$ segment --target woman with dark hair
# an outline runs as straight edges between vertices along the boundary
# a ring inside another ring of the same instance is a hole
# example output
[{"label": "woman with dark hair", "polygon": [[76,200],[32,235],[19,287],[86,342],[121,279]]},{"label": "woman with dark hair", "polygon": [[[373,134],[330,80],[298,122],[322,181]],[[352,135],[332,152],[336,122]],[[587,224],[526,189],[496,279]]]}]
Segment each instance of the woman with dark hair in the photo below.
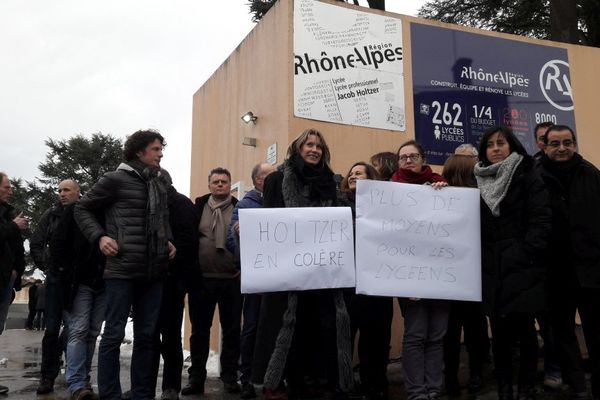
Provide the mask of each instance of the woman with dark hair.
[{"label": "woman with dark hair", "polygon": [[[328,391],[348,392],[352,384],[350,331],[350,322],[341,288],[316,290],[296,291],[265,294],[261,305],[253,374],[259,381],[264,379],[265,400],[286,399],[298,395],[303,396],[319,385],[313,385],[324,378]],[[266,178],[264,184],[264,207],[329,207],[345,205],[345,201],[334,180],[334,174],[330,167],[330,152],[322,134],[314,129],[307,129],[289,145],[286,158],[281,167]],[[287,392],[283,383],[284,377],[288,385]]]},{"label": "woman with dark hair", "polygon": [[[442,342],[446,331],[449,306],[447,301],[441,300],[409,298],[399,299],[404,319],[403,358],[404,381],[409,400],[432,400],[440,395],[443,383],[443,346]],[[435,188],[447,186],[445,179],[440,175],[432,171],[431,167],[425,164],[424,148],[413,139],[402,144],[398,150],[398,168],[390,179],[394,182],[417,184],[428,184]]]},{"label": "woman with dark hair", "polygon": [[[464,328],[464,339],[468,354],[469,372],[468,391],[472,394],[479,392],[482,388],[483,383],[482,376],[482,363],[489,353],[489,344],[487,320],[481,309],[481,304],[477,302],[463,301],[450,301],[450,309],[447,329],[444,339],[444,364],[445,386],[447,395],[452,397],[460,395],[460,387],[458,378],[461,344],[461,333]],[[473,188],[477,186],[473,172],[477,160],[477,150],[471,145],[462,145],[455,150],[455,154],[450,155],[444,165],[442,175],[447,181],[450,186]]]},{"label": "woman with dark hair", "polygon": [[[358,344],[359,371],[361,384],[357,394],[369,400],[386,399],[388,390],[387,369],[389,358],[389,347],[391,336],[391,326],[393,315],[393,303],[391,297],[358,295],[353,292],[348,294],[353,343],[357,333],[360,332]],[[379,174],[373,166],[364,162],[357,162],[350,169],[342,182],[341,189],[346,195],[351,206],[353,214],[355,216],[355,204],[356,184],[358,180],[368,179],[373,180],[379,180]]]},{"label": "woman with dark hair", "polygon": [[391,177],[397,168],[398,162],[398,158],[396,153],[390,152],[381,152],[373,155],[370,159],[372,166],[376,169],[380,176],[382,181],[389,181]]},{"label": "woman with dark hair", "polygon": [[340,190],[345,193],[349,200],[354,201],[356,189],[356,182],[363,179],[376,180],[380,180],[380,175],[375,167],[367,163],[361,161],[353,164],[348,172],[340,184]]},{"label": "woman with dark hair", "polygon": [[537,336],[534,324],[534,314],[545,308],[543,281],[545,273],[543,257],[551,228],[551,213],[548,203],[548,196],[543,182],[534,167],[534,162],[509,128],[497,126],[487,130],[482,137],[479,150],[479,162],[474,169],[477,185],[481,192],[482,290],[484,312],[490,317],[493,338],[492,347],[500,400],[513,400],[512,375],[512,344],[518,341],[520,348],[518,391],[518,400],[527,400],[535,398],[534,388],[537,364]]}]

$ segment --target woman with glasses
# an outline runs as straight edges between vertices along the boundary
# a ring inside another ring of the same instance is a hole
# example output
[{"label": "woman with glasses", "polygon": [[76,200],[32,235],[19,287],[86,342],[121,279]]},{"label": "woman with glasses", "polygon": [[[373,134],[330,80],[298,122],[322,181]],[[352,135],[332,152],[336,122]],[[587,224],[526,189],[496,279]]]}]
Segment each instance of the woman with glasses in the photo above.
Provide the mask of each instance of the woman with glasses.
[{"label": "woman with glasses", "polygon": [[536,376],[538,343],[534,322],[534,314],[545,309],[545,298],[543,284],[545,271],[543,258],[551,228],[551,216],[546,189],[534,166],[535,162],[527,153],[512,131],[505,127],[495,126],[487,130],[482,137],[479,149],[479,162],[474,169],[477,185],[481,193],[482,289],[484,311],[490,318],[493,339],[492,347],[500,400],[513,400],[512,375],[512,345],[518,341],[520,348],[518,383],[518,400],[529,400],[535,397],[534,385]]},{"label": "woman with glasses", "polygon": [[[448,301],[428,299],[402,298],[399,300],[404,319],[403,356],[404,382],[409,400],[433,400],[440,395],[443,383],[443,338],[446,332],[449,309]],[[431,167],[425,164],[425,158],[422,146],[412,139],[401,145],[398,151],[398,168],[390,180],[394,182],[417,184],[429,184],[436,188],[447,186],[445,179],[440,175],[432,171]]]}]

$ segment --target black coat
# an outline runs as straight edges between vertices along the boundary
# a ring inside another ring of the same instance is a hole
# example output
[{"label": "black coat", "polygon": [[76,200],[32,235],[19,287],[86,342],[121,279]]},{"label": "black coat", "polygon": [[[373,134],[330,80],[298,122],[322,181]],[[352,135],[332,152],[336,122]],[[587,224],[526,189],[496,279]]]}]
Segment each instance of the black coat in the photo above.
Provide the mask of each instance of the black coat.
[{"label": "black coat", "polygon": [[16,215],[14,208],[7,203],[0,203],[0,288],[4,288],[8,283],[13,270],[17,271],[17,278],[15,282],[15,288],[20,289],[21,276],[24,270],[25,266],[23,239],[19,228],[13,221]]},{"label": "black coat", "polygon": [[541,178],[534,167],[534,163],[531,157],[526,156],[518,167],[514,174],[506,195],[500,204],[500,215],[496,218],[482,199],[481,204],[482,254],[482,277],[483,307],[487,315],[498,316],[516,312],[534,313],[545,309],[544,281],[545,277],[545,263],[544,258],[551,227],[551,213],[548,201],[548,194]]},{"label": "black coat", "polygon": [[169,197],[169,219],[175,247],[177,250],[175,258],[170,262],[169,269],[170,273],[177,274],[186,270],[198,270],[198,259],[199,233],[198,229],[199,223],[199,217],[194,205],[188,197],[173,190]]},{"label": "black coat", "polygon": [[[168,264],[168,242],[166,238],[157,245],[156,253],[150,250],[146,231],[148,222],[148,190],[147,183],[140,175],[133,171],[119,169],[115,171],[106,173],[76,205],[74,214],[76,221],[85,237],[96,246],[102,236],[108,236],[118,242],[119,250],[117,256],[107,258],[104,275],[104,279],[150,279],[162,277],[166,275]],[[105,215],[105,228],[94,214],[101,212]],[[168,207],[166,195],[160,207]]]},{"label": "black coat", "polygon": [[[63,305],[66,310],[70,309],[80,283],[98,291],[104,288],[103,274],[105,259],[98,246],[91,243],[87,240],[75,222],[74,216],[75,202],[65,208],[59,221],[50,239],[50,254],[52,262],[51,269],[58,274],[64,285]],[[102,222],[102,217],[97,218]]]},{"label": "black coat", "polygon": [[43,213],[38,222],[36,229],[33,233],[30,240],[30,251],[36,267],[42,271],[46,271],[48,267],[52,266],[51,256],[49,248],[49,244],[53,234],[59,223],[64,209],[60,202],[56,202],[53,206],[48,209]]},{"label": "black coat", "polygon": [[552,223],[552,233],[549,250],[551,256],[548,261],[550,283],[555,287],[563,287],[567,284],[577,283],[581,287],[600,288],[600,208],[600,171],[593,165],[578,154],[570,161],[569,171],[565,171],[564,180],[561,169],[552,168],[559,166],[544,156],[539,164],[541,175],[546,184],[550,197],[550,202],[553,214]]}]

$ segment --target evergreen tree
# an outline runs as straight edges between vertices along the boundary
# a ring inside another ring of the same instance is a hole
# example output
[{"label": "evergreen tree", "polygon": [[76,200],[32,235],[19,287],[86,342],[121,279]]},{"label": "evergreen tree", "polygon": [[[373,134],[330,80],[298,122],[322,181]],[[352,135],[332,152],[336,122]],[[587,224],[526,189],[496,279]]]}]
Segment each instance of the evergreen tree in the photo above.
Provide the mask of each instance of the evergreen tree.
[{"label": "evergreen tree", "polygon": [[72,179],[78,182],[83,192],[91,188],[105,172],[116,169],[122,159],[123,141],[110,135],[105,135],[101,133],[93,133],[90,139],[80,134],[64,140],[47,139],[45,143],[50,149],[46,156],[46,161],[38,166],[43,176],[40,180],[44,185],[56,188],[59,182],[65,179]]},{"label": "evergreen tree", "polygon": [[542,39],[548,39],[562,42],[600,47],[600,0],[432,0],[425,3],[418,13],[420,17],[496,31],[521,35]]}]

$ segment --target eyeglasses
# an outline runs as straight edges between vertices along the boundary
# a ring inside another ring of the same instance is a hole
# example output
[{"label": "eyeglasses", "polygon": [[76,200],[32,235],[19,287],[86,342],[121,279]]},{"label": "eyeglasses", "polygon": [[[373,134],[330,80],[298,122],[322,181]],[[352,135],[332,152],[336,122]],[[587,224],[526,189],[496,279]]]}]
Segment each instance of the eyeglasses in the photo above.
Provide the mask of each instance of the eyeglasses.
[{"label": "eyeglasses", "polygon": [[408,160],[409,159],[413,162],[415,162],[421,159],[421,155],[417,153],[413,153],[413,154],[399,156],[399,159],[400,163],[406,163]]},{"label": "eyeglasses", "polygon": [[568,140],[558,141],[552,141],[547,143],[547,146],[553,148],[559,148],[561,145],[565,147],[569,147],[573,146],[575,142],[573,140],[567,139]]}]

